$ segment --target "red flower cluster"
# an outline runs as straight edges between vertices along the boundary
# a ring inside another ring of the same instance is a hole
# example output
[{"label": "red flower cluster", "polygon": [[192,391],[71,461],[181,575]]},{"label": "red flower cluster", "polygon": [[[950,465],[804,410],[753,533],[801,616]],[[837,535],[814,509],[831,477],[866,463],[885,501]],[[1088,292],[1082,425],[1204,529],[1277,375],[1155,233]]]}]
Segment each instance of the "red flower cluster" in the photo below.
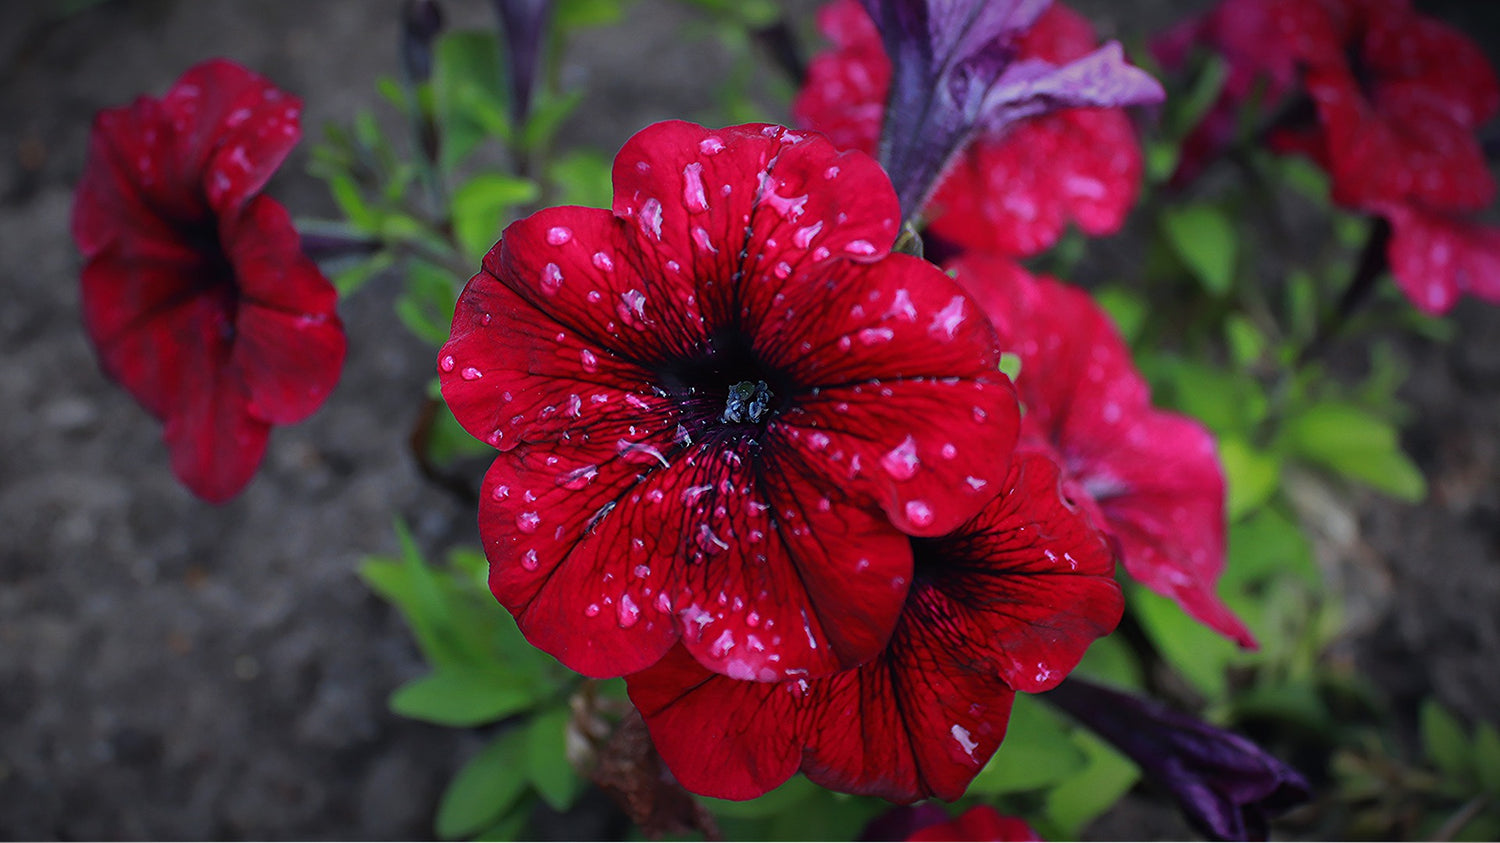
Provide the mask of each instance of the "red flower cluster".
[{"label": "red flower cluster", "polygon": [[[956,246],[1016,256],[1033,255],[1052,246],[1071,221],[1093,236],[1117,232],[1138,194],[1143,162],[1131,123],[1121,108],[1074,108],[1030,118],[1001,134],[982,134],[965,150],[938,186],[925,211],[931,234]],[[799,122],[826,133],[840,147],[874,152],[881,129],[892,69],[878,30],[858,0],[837,0],[819,11],[819,26],[835,47],[812,61],[807,82],[792,108]],[[1054,3],[1018,41],[1016,58],[1064,65],[1094,52],[1098,42],[1089,23],[1075,12]]]},{"label": "red flower cluster", "polygon": [[336,383],[347,348],[332,286],[304,254],[285,208],[259,192],[299,138],[300,102],[244,68],[222,59],[195,65],[159,100],[142,97],[129,106],[100,112],[94,124],[87,163],[75,197],[72,232],[85,258],[81,295],[85,325],[105,371],[162,421],[175,475],[197,495],[216,504],[232,498],[252,477],[263,455],[272,425],[298,422],[317,410]]},{"label": "red flower cluster", "polygon": [[1500,82],[1479,47],[1459,31],[1415,11],[1407,0],[1227,0],[1205,18],[1170,41],[1169,56],[1193,36],[1222,51],[1232,67],[1230,83],[1216,113],[1199,133],[1199,154],[1210,154],[1226,137],[1225,122],[1256,79],[1269,79],[1268,93],[1277,98],[1290,91],[1301,68],[1301,95],[1309,97],[1317,115],[1316,127],[1280,127],[1272,139],[1277,149],[1306,153],[1331,173],[1333,200],[1343,206],[1385,217],[1395,229],[1387,255],[1399,286],[1418,307],[1433,314],[1448,311],[1463,291],[1500,302],[1500,229],[1484,226],[1468,218],[1494,201],[1497,190],[1475,131],[1500,112]]},{"label": "red flower cluster", "polygon": [[743,799],[763,793],[801,768],[832,787],[908,801],[932,794],[955,799],[1001,741],[1013,693],[1053,688],[1123,611],[1109,549],[1087,518],[1060,498],[1058,468],[1041,454],[1012,460],[1020,422],[1015,392],[998,367],[995,331],[972,299],[932,263],[891,252],[900,213],[890,182],[869,156],[775,126],[702,127],[671,121],[649,127],[628,141],[615,160],[613,209],[550,208],[511,225],[464,291],[438,364],[444,395],[464,428],[501,450],[484,481],[479,521],[494,591],[531,641],[577,671],[596,676],[624,676],[667,763],[692,790]]},{"label": "red flower cluster", "polygon": [[1255,647],[1253,635],[1213,593],[1225,562],[1225,483],[1211,434],[1196,420],[1151,408],[1148,386],[1132,365],[1129,350],[1104,311],[1084,291],[1047,278],[1035,279],[1019,266],[1005,259],[968,255],[949,267],[993,321],[1003,346],[1019,355],[1022,366],[1015,385],[1026,408],[1021,435],[1021,449],[1044,452],[1063,466],[1063,488],[1069,499],[1108,530],[1130,575],[1154,591],[1174,600],[1190,615],[1245,647]]}]

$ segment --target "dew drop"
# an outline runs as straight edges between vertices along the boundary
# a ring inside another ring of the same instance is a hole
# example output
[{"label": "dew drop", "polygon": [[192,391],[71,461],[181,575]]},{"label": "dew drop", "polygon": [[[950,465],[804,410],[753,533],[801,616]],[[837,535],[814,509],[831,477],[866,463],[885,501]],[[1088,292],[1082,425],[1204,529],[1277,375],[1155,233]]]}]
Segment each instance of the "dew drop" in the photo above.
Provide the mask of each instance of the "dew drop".
[{"label": "dew drop", "polygon": [[456,364],[454,357],[451,355],[445,355],[440,361],[439,366],[442,372],[452,372]]},{"label": "dew drop", "polygon": [[638,622],[640,615],[639,609],[629,595],[621,595],[617,608],[617,620],[621,628],[630,628]]},{"label": "dew drop", "polygon": [[549,229],[546,236],[547,241],[550,245],[557,246],[565,244],[571,240],[573,236],[573,232],[569,228],[562,226],[557,226]]},{"label": "dew drop", "polygon": [[590,483],[597,477],[598,471],[595,465],[590,464],[572,470],[558,476],[556,484],[566,489],[575,490],[582,489]]},{"label": "dew drop", "polygon": [[951,460],[957,456],[957,449],[955,445],[951,443],[945,443],[942,447],[940,452],[943,458]]},{"label": "dew drop", "polygon": [[775,266],[773,271],[776,277],[783,280],[789,277],[792,272],[792,268],[790,264],[785,261],[780,261]]},{"label": "dew drop", "polygon": [[851,254],[863,256],[871,256],[877,253],[878,249],[872,244],[866,240],[860,239],[850,241],[845,247],[845,250]]},{"label": "dew drop", "polygon": [[597,371],[597,357],[590,349],[583,349],[580,353],[580,360],[583,367],[586,372],[593,373]]},{"label": "dew drop", "polygon": [[616,307],[616,312],[624,323],[631,327],[639,329],[645,326],[644,310],[646,302],[644,294],[633,288],[621,294],[619,302]]},{"label": "dew drop", "polygon": [[796,247],[800,249],[807,249],[811,243],[811,241],[822,229],[824,223],[820,220],[811,225],[800,228],[794,233],[793,242]]},{"label": "dew drop", "polygon": [[699,213],[709,210],[702,178],[702,164],[698,162],[693,162],[686,165],[683,171],[684,186],[683,191],[683,200],[685,205],[690,212]]},{"label": "dew drop", "polygon": [[719,137],[715,136],[710,136],[699,142],[700,152],[706,155],[712,155],[716,154],[724,149],[725,145]]},{"label": "dew drop", "polygon": [[538,569],[539,565],[539,560],[536,550],[534,549],[528,549],[522,557],[521,566],[528,571],[534,571]]},{"label": "dew drop", "polygon": [[473,381],[483,377],[483,373],[475,367],[465,367],[461,373],[461,377],[466,381]]},{"label": "dew drop", "polygon": [[542,270],[541,283],[543,292],[550,296],[558,294],[563,282],[563,276],[558,266],[554,263],[547,263]]},{"label": "dew drop", "polygon": [[493,499],[497,501],[503,500],[509,497],[510,493],[509,487],[505,485],[496,485],[491,494]]},{"label": "dew drop", "polygon": [[888,474],[898,480],[909,480],[915,475],[920,463],[919,459],[916,453],[916,443],[913,437],[908,435],[901,443],[882,457],[881,464]]},{"label": "dew drop", "polygon": [[912,500],[905,503],[905,513],[908,520],[915,527],[925,527],[932,524],[935,516],[930,506],[921,500]]},{"label": "dew drop", "polygon": [[585,615],[590,618],[595,617],[599,614],[600,608],[598,604],[594,603],[590,603],[584,610]]},{"label": "dew drop", "polygon": [[531,534],[537,531],[541,523],[541,518],[538,512],[532,511],[520,512],[516,517],[516,523],[518,528],[524,533]]},{"label": "dew drop", "polygon": [[594,266],[602,271],[611,272],[614,270],[614,264],[610,256],[604,252],[600,251],[593,254],[592,258],[592,262]]}]

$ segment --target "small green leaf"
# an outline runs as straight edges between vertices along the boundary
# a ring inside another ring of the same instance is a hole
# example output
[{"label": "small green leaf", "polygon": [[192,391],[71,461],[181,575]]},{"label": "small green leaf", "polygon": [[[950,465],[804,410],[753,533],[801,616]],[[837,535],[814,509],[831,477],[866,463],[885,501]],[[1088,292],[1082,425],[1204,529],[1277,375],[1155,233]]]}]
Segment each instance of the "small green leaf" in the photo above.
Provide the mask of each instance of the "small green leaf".
[{"label": "small green leaf", "polygon": [[1092,733],[1080,729],[1073,732],[1070,738],[1086,758],[1086,766],[1047,792],[1045,800],[1045,815],[1060,831],[1059,839],[1080,839],[1083,828],[1119,801],[1139,779],[1139,772],[1134,764]]},{"label": "small green leaf", "polygon": [[1286,444],[1290,452],[1349,478],[1360,481],[1403,500],[1420,501],[1426,494],[1425,477],[1400,449],[1396,430],[1390,424],[1352,405],[1329,402],[1315,405],[1289,421],[1284,432]]},{"label": "small green leaf", "polygon": [[493,722],[526,709],[538,702],[536,690],[499,671],[471,670],[448,667],[407,683],[396,690],[390,698],[390,707],[394,712],[411,718],[446,726],[467,727]]},{"label": "small green leaf", "polygon": [[1036,789],[1062,781],[1085,767],[1086,756],[1071,740],[1067,729],[1055,713],[1030,694],[1016,694],[1005,739],[996,753],[975,778],[970,787],[971,793],[993,795]]},{"label": "small green leaf", "polygon": [[547,173],[557,192],[557,200],[559,204],[601,208],[611,207],[613,191],[611,180],[612,163],[609,158],[594,150],[578,150],[559,157],[548,165]]},{"label": "small green leaf", "polygon": [[360,189],[349,175],[341,173],[329,174],[326,180],[332,196],[345,216],[355,229],[363,233],[378,233],[380,226],[380,216],[368,206]]},{"label": "small green leaf", "polygon": [[527,774],[538,793],[549,806],[560,812],[567,811],[582,790],[583,783],[568,761],[566,751],[566,735],[570,720],[570,711],[564,707],[537,715],[526,729]]},{"label": "small green leaf", "polygon": [[1487,722],[1480,722],[1476,728],[1475,743],[1475,763],[1480,783],[1486,792],[1494,796],[1500,796],[1500,735],[1495,726]]},{"label": "small green leaf", "polygon": [[499,238],[508,210],[518,205],[535,201],[539,194],[538,186],[531,180],[490,173],[471,178],[454,192],[451,202],[454,232],[467,257],[474,263],[478,263]]},{"label": "small green leaf", "polygon": [[1169,663],[1212,701],[1222,701],[1228,693],[1226,669],[1240,657],[1236,645],[1189,616],[1177,603],[1139,586],[1132,586],[1128,591],[1131,607],[1147,633]]},{"label": "small green leaf", "polygon": [[524,757],[524,730],[510,729],[503,733],[475,756],[455,775],[442,796],[435,823],[436,834],[441,839],[454,840],[474,833],[500,819],[522,793],[526,784]]},{"label": "small green leaf", "polygon": [[1149,309],[1143,297],[1135,291],[1116,284],[1097,290],[1094,297],[1096,303],[1106,311],[1128,344],[1134,344],[1139,337],[1148,315]]},{"label": "small green leaf", "polygon": [[521,143],[524,149],[538,149],[550,144],[551,140],[563,123],[577,108],[583,101],[585,90],[578,89],[559,96],[541,96],[534,104],[529,117],[521,133]]},{"label": "small green leaf", "polygon": [[1257,450],[1237,435],[1229,434],[1219,438],[1218,449],[1227,480],[1227,509],[1230,522],[1237,522],[1265,504],[1276,491],[1280,483],[1281,460],[1277,455]]},{"label": "small green leaf", "polygon": [[1022,369],[1022,360],[1019,355],[1009,352],[1005,352],[1001,354],[998,366],[999,371],[1014,381],[1019,377]]},{"label": "small green leaf", "polygon": [[1210,205],[1169,207],[1162,215],[1163,229],[1169,243],[1182,262],[1212,295],[1222,296],[1228,293],[1234,279],[1237,245],[1237,236],[1231,220],[1222,210]]},{"label": "small green leaf", "polygon": [[435,116],[442,136],[441,165],[444,171],[450,171],[498,128],[507,125],[505,119],[507,96],[502,81],[499,41],[492,32],[466,31],[444,34],[435,44],[433,85]]},{"label": "small green leaf", "polygon": [[1226,318],[1225,325],[1226,339],[1235,360],[1241,368],[1247,368],[1258,362],[1264,356],[1267,345],[1267,340],[1263,332],[1248,318],[1240,314],[1231,314]]},{"label": "small green leaf", "polygon": [[1435,700],[1428,699],[1423,702],[1419,714],[1419,727],[1425,757],[1454,784],[1467,783],[1475,777],[1475,751],[1460,723]]}]

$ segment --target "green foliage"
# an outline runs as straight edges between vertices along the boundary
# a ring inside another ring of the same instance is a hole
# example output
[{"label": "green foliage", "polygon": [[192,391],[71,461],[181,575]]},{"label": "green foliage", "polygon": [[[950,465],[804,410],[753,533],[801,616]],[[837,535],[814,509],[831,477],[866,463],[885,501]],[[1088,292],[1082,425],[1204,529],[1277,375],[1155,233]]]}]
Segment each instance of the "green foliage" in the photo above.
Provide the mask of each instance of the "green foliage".
[{"label": "green foliage", "polygon": [[975,778],[969,789],[971,794],[996,795],[1036,789],[1060,783],[1084,769],[1089,758],[1069,739],[1069,730],[1059,715],[1030,695],[1017,693],[1004,740],[997,752]]},{"label": "green foliage", "polygon": [[1164,234],[1177,257],[1211,295],[1221,297],[1228,293],[1234,280],[1238,241],[1233,221],[1222,209],[1209,205],[1172,206],[1164,210],[1161,218]]},{"label": "green foliage", "polygon": [[1361,481],[1398,498],[1415,502],[1426,496],[1426,485],[1422,474],[1400,449],[1397,432],[1392,425],[1355,406],[1331,402],[1313,405],[1287,422],[1284,443],[1289,452],[1349,478]]},{"label": "green foliage", "polygon": [[442,840],[456,840],[474,835],[502,820],[524,795],[527,786],[525,732],[512,727],[504,731],[464,765],[452,780],[442,796],[435,823],[436,834]]},{"label": "green foliage", "polygon": [[445,172],[450,172],[487,139],[508,137],[512,131],[508,116],[509,98],[504,84],[499,41],[492,32],[462,31],[443,34],[435,43],[433,77],[432,81],[436,118],[442,134],[440,165]]},{"label": "green foliage", "polygon": [[493,173],[485,173],[468,180],[453,193],[451,204],[452,223],[455,237],[467,259],[476,267],[485,255],[497,242],[504,222],[517,206],[535,201],[539,194],[538,184],[530,180]]}]

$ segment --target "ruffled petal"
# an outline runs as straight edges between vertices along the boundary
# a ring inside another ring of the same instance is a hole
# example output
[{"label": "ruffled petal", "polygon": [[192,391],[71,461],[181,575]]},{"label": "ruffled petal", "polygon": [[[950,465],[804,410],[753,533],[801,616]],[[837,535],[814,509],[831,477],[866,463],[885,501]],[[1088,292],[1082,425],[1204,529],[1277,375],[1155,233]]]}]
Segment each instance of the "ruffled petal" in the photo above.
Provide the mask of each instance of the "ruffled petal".
[{"label": "ruffled petal", "polygon": [[1441,315],[1451,309],[1461,294],[1469,292],[1489,302],[1500,302],[1500,229],[1453,216],[1426,211],[1412,206],[1386,206],[1383,211],[1393,226],[1393,236],[1387,252],[1390,265],[1399,287],[1418,308],[1433,315]]},{"label": "ruffled petal", "polygon": [[1099,534],[1060,498],[1057,467],[1035,454],[1013,466],[1003,490],[980,516],[950,537],[913,541],[919,558],[916,581],[887,649],[865,665],[821,679],[751,683],[709,675],[677,655],[628,678],[629,690],[669,768],[691,791],[727,798],[751,798],[778,785],[800,767],[813,781],[834,789],[908,802],[927,796],[956,800],[1001,743],[1014,693],[1006,678],[1037,689],[1055,687],[1094,639],[1115,627],[1123,608],[1110,553]]},{"label": "ruffled petal", "polygon": [[1126,570],[1153,590],[1176,600],[1189,614],[1244,646],[1254,646],[1253,637],[1212,592],[1225,564],[1224,480],[1210,434],[1193,420],[1152,408],[1146,383],[1134,369],[1129,351],[1105,313],[1082,291],[1048,279],[1034,279],[1016,264],[998,259],[967,257],[954,264],[958,280],[974,295],[994,323],[1002,343],[1020,356],[1022,363],[1017,388],[1027,412],[1023,420],[1023,445],[1052,451],[1064,467],[1067,487],[1097,509],[1120,544]]}]

